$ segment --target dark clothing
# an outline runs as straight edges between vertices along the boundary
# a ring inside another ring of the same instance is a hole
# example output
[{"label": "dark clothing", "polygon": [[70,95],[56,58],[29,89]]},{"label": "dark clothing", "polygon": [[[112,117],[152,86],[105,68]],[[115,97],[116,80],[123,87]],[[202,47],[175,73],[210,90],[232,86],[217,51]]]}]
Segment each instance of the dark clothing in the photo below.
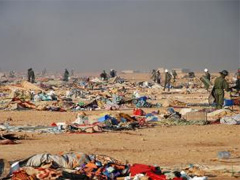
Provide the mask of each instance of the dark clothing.
[{"label": "dark clothing", "polygon": [[69,80],[69,73],[67,69],[65,69],[63,80],[64,81],[68,82],[67,81]]},{"label": "dark clothing", "polygon": [[188,73],[189,77],[190,78],[194,78],[195,77],[195,73],[194,72],[190,72]]},{"label": "dark clothing", "polygon": [[172,71],[174,83],[176,80],[177,74],[175,70]]},{"label": "dark clothing", "polygon": [[159,71],[157,71],[156,74],[156,83],[159,84],[161,83],[161,75]]},{"label": "dark clothing", "polygon": [[30,68],[29,70],[28,68],[28,82],[34,83],[35,81],[35,75],[34,71]]},{"label": "dark clothing", "polygon": [[237,90],[238,91],[240,91],[240,77],[238,80],[237,78],[236,84],[233,88]]},{"label": "dark clothing", "polygon": [[110,73],[111,78],[117,77],[116,76],[116,71],[115,70],[111,70]]},{"label": "dark clothing", "polygon": [[167,87],[169,92],[170,90],[170,86],[172,75],[168,72],[166,72],[165,75],[164,90],[164,92]]},{"label": "dark clothing", "polygon": [[107,80],[107,75],[105,71],[101,73],[100,76],[103,80]]},{"label": "dark clothing", "polygon": [[214,83],[214,95],[216,103],[216,105],[217,109],[221,109],[223,105],[224,101],[224,90],[229,91],[229,85],[226,80],[223,76],[221,76],[217,78],[216,79]]}]

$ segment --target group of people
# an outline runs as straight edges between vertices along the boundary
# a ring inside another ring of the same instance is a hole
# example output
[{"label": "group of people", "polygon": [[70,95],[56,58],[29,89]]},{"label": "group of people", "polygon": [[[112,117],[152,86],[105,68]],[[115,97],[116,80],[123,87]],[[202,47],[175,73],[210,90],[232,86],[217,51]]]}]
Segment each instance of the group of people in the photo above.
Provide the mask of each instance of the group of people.
[{"label": "group of people", "polygon": [[[170,91],[171,84],[171,80],[173,76],[173,82],[175,82],[177,77],[177,72],[174,70],[172,70],[171,74],[168,69],[165,69],[165,73],[164,86],[164,92],[167,87],[168,91]],[[161,84],[161,75],[160,70],[156,70],[154,69],[152,70],[152,74],[151,78],[155,83],[160,84]]]},{"label": "group of people", "polygon": [[[28,77],[28,82],[35,83],[35,74],[32,68],[29,68],[28,71],[27,75]],[[69,76],[70,74],[66,68],[63,76],[63,81],[67,81],[66,82],[69,80]],[[42,73],[42,75],[45,75],[46,73],[46,69],[44,69]]]},{"label": "group of people", "polygon": [[[236,78],[235,86],[231,87],[230,87],[228,82],[227,82],[226,78],[229,74],[230,73],[226,70],[222,70],[220,73],[220,76],[215,79],[211,93],[215,100],[216,106],[217,109],[221,109],[223,107],[224,101],[224,91],[228,91],[227,92],[232,91],[235,89],[239,95],[240,93],[240,68],[239,68],[237,73],[235,74]],[[204,80],[202,80],[204,84],[206,89],[208,90],[210,86],[211,82],[211,76],[207,69],[205,69],[205,75],[201,78]]]},{"label": "group of people", "polygon": [[103,80],[107,80],[109,78],[107,77],[113,78],[117,76],[117,71],[113,69],[111,69],[108,76],[108,74],[107,74],[105,70],[102,70],[104,71],[100,74],[100,78]]},{"label": "group of people", "polygon": [[[111,69],[108,76],[108,74],[107,74],[105,70],[102,70],[104,71],[100,74],[100,78],[103,80],[107,80],[110,76],[110,78],[113,78],[117,76],[117,71],[113,69]],[[35,74],[32,68],[29,68],[28,71],[28,82],[35,83]],[[63,81],[68,82],[69,80],[70,74],[68,70],[66,68],[63,75]],[[46,74],[46,70],[44,68],[44,73],[41,74]],[[73,75],[73,69],[71,72],[71,75]]]},{"label": "group of people", "polygon": [[[229,74],[227,70],[224,70],[220,72],[220,76],[215,79],[211,93],[215,100],[216,106],[217,109],[221,109],[223,107],[224,101],[224,91],[232,91],[234,88],[240,95],[240,69],[239,67],[238,71],[235,76],[236,76],[236,85],[230,88],[226,78],[228,75]],[[167,70],[169,69],[165,69],[165,73],[164,86],[163,90],[165,91],[167,88],[169,92],[170,90],[172,76],[173,78],[173,82],[175,82],[177,77],[177,74],[175,70],[174,69],[171,73]],[[206,67],[204,70],[204,75],[200,78],[204,85],[207,90],[208,90],[211,84],[211,74],[210,74],[208,69]],[[152,76],[151,77],[152,79],[155,83],[160,84],[161,82],[161,74],[159,70],[155,70],[155,68],[152,72]]]},{"label": "group of people", "polygon": [[212,92],[216,102],[218,110],[219,109],[221,109],[223,105],[224,101],[224,90],[227,91],[233,91],[234,88],[238,93],[240,96],[240,68],[239,68],[237,73],[235,74],[236,78],[235,86],[234,86],[230,88],[228,82],[226,80],[226,76],[228,76],[228,71],[224,70],[220,72],[220,76],[215,80],[213,90]]},{"label": "group of people", "polygon": [[[223,107],[224,101],[224,91],[232,91],[234,88],[240,95],[240,67],[235,75],[236,77],[236,85],[230,88],[226,78],[229,74],[227,70],[224,70],[220,72],[220,76],[215,79],[212,91],[211,90],[211,95],[214,97],[217,109],[221,109]],[[167,88],[169,92],[170,91],[172,78],[173,78],[173,82],[175,82],[177,77],[177,74],[175,70],[174,70],[170,73],[168,69],[165,69],[164,89],[164,92]],[[209,69],[204,69],[204,75],[200,78],[202,82],[203,82],[206,89],[208,90],[211,84],[211,75],[208,70]],[[113,69],[111,69],[108,76],[105,70],[100,74],[100,78],[103,80],[107,80],[109,77],[113,78],[117,76],[117,72]],[[154,70],[152,71],[152,75],[151,77],[154,82],[158,84],[162,83],[161,82],[161,74],[159,70]],[[35,83],[35,74],[32,68],[28,68],[28,81],[32,83]],[[66,68],[63,77],[63,81],[67,82],[69,80],[69,76],[70,74]]]}]

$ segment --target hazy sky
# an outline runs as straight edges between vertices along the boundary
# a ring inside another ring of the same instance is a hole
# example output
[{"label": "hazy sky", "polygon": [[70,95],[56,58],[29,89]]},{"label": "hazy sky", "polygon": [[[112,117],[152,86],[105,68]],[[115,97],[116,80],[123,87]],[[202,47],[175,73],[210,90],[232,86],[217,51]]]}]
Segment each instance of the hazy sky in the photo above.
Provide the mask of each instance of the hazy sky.
[{"label": "hazy sky", "polygon": [[207,66],[212,72],[224,69],[235,70],[240,64],[239,54],[240,30],[240,4],[238,0],[161,0],[157,1],[145,0],[115,0],[109,1],[97,0],[93,1],[49,0],[42,1],[0,0],[0,69],[5,70],[11,70],[22,71],[32,67],[36,70],[41,70],[45,67],[49,70],[60,71],[66,68],[81,72],[107,70],[111,68],[120,69],[131,69],[148,70],[158,67],[165,67],[169,68],[178,67],[191,68],[195,70],[201,70]]}]

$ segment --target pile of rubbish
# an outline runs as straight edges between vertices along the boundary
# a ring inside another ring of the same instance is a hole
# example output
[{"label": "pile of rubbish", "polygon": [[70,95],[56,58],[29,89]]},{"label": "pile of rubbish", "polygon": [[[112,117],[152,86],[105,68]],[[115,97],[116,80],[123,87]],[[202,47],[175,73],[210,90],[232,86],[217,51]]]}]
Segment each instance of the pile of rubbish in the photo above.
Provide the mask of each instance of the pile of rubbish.
[{"label": "pile of rubbish", "polygon": [[[143,128],[147,128],[152,127],[155,125],[148,122],[156,121],[157,117],[150,114],[145,115],[147,116],[131,116],[125,113],[119,113],[115,115],[108,114],[104,114],[96,117],[92,117],[88,116],[85,112],[80,112],[82,113],[78,113],[76,119],[72,122],[61,122],[55,123],[54,121],[51,125],[47,126],[37,125],[39,126],[12,126],[7,122],[0,125],[0,131],[13,132],[28,132],[47,133],[51,133],[55,134],[62,133],[98,133],[111,131],[132,130]],[[140,111],[139,109],[135,112]]]},{"label": "pile of rubbish", "polygon": [[179,112],[172,108],[168,108],[165,113],[161,113],[158,111],[152,111],[151,113],[147,113],[140,108],[134,108],[133,111],[133,116],[122,112],[113,114],[109,113],[104,113],[97,115],[91,116],[86,114],[86,112],[82,112],[78,113],[75,120],[71,122],[53,122],[47,126],[40,125],[36,126],[13,126],[9,124],[10,122],[0,124],[0,131],[11,132],[9,133],[18,132],[24,132],[47,133],[57,134],[62,133],[100,133],[114,131],[130,130],[134,130],[144,128],[149,128],[153,127],[157,125],[166,126],[176,126],[197,125],[220,124],[225,124],[236,125],[240,124],[240,115],[233,112],[227,109],[216,110],[212,109],[204,109],[200,110],[189,108],[182,108]]},{"label": "pile of rubbish", "polygon": [[0,177],[5,179],[20,180],[62,180],[66,179],[77,180],[81,179],[86,180],[94,179],[103,180],[112,180],[116,179],[123,180],[143,180],[147,179],[156,180],[205,180],[209,179],[205,176],[198,177],[196,171],[197,167],[192,166],[178,171],[165,170],[157,165],[135,164],[123,163],[111,157],[103,155],[98,155],[92,154],[88,155],[80,152],[76,153],[69,153],[56,155],[54,154],[37,154],[25,159],[9,163],[6,160],[0,159]]},{"label": "pile of rubbish", "polygon": [[55,84],[51,81],[42,82],[39,84],[33,84],[26,81],[21,82],[16,84],[7,84],[3,86],[0,86],[0,94],[1,92],[0,101],[0,109],[7,110],[17,110],[30,109],[37,110],[60,111],[96,110],[103,109],[108,110],[112,110],[127,109],[136,107],[141,108],[161,107],[160,103],[154,104],[147,101],[152,99],[150,96],[140,96],[138,91],[136,91],[137,88],[133,84],[123,80],[120,82],[115,79],[110,79],[108,83],[100,80],[100,78],[97,82],[96,78],[89,82],[81,80],[78,84],[77,82],[70,84]]}]

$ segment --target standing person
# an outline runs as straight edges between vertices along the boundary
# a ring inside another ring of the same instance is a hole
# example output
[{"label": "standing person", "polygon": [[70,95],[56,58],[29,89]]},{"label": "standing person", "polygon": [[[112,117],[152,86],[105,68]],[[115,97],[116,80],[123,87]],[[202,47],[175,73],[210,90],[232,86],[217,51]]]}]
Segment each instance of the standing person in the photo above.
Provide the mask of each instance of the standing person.
[{"label": "standing person", "polygon": [[153,69],[151,74],[151,78],[155,83],[156,81],[156,71],[157,70]]},{"label": "standing person", "polygon": [[239,68],[237,73],[235,74],[236,78],[236,82],[234,83],[237,84],[233,87],[231,88],[236,89],[236,90],[240,95],[240,68]]},{"label": "standing person", "polygon": [[220,72],[220,76],[219,77],[215,79],[213,90],[213,94],[215,98],[216,104],[216,108],[218,109],[222,109],[224,101],[224,90],[229,91],[230,91],[229,86],[229,85],[226,80],[226,76],[228,76],[228,71],[224,70]]},{"label": "standing person", "polygon": [[28,71],[28,82],[34,83],[35,81],[35,74],[33,70],[31,69],[33,68],[29,68]]},{"label": "standing person", "polygon": [[207,68],[204,69],[205,75],[204,77],[210,81],[211,77],[211,76]]},{"label": "standing person", "polygon": [[101,79],[103,80],[107,80],[107,74],[105,70],[103,70],[103,71],[100,75]]},{"label": "standing person", "polygon": [[160,85],[161,83],[161,74],[159,70],[157,70],[156,75],[156,83]]},{"label": "standing person", "polygon": [[211,78],[211,76],[207,68],[205,68],[204,71],[205,73],[200,79],[203,83],[205,87],[206,90],[208,90],[211,84],[210,80]]},{"label": "standing person", "polygon": [[110,77],[112,78],[116,77],[116,71],[113,69],[111,69],[110,72]]},{"label": "standing person", "polygon": [[172,70],[173,79],[174,81],[172,82],[175,82],[177,77],[177,73],[176,70]]},{"label": "standing person", "polygon": [[28,77],[28,82],[32,81],[31,80],[31,74],[32,68],[29,68],[28,71],[28,75],[27,73]]},{"label": "standing person", "polygon": [[68,82],[69,78],[69,72],[66,68],[65,70],[63,80],[64,81]]},{"label": "standing person", "polygon": [[168,90],[169,92],[170,90],[171,80],[172,76],[168,71],[168,69],[165,69],[165,78],[164,87],[164,92],[167,86]]}]

